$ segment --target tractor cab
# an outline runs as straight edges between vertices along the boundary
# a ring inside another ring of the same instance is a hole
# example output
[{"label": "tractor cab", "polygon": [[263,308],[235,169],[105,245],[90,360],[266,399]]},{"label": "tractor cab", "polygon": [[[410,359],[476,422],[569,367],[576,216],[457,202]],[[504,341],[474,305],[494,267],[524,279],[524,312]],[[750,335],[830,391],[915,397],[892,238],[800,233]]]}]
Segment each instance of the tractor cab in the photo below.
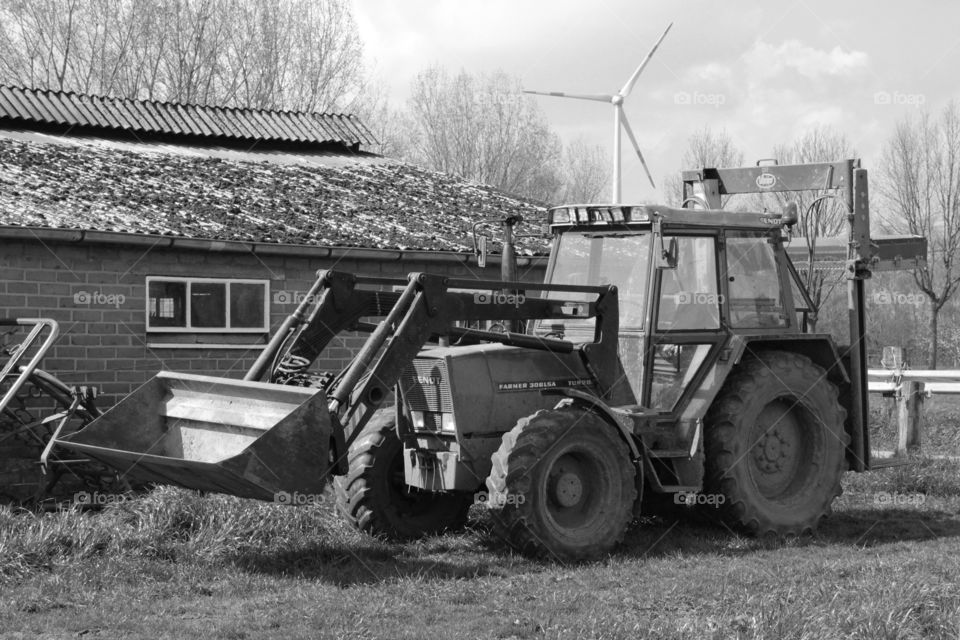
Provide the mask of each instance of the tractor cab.
[{"label": "tractor cab", "polygon": [[[801,333],[802,318],[797,315],[812,307],[782,244],[784,216],[707,210],[676,209],[649,205],[580,205],[551,208],[548,220],[556,241],[547,272],[547,283],[588,285],[613,284],[618,287],[620,306],[620,358],[638,403],[677,418],[685,395],[694,396],[711,363],[720,360],[733,335],[782,335]],[[573,341],[593,339],[593,319],[585,318],[537,327],[539,333],[553,333]]]}]

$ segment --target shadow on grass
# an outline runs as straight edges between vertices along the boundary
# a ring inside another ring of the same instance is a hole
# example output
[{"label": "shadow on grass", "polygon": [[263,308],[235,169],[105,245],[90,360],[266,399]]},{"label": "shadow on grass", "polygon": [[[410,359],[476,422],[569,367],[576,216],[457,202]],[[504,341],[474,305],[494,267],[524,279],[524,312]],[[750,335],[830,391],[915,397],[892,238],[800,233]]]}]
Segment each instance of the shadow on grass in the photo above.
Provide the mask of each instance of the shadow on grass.
[{"label": "shadow on grass", "polygon": [[672,555],[680,556],[707,553],[726,555],[740,555],[786,547],[825,546],[867,547],[885,544],[960,537],[960,514],[943,510],[891,508],[847,508],[824,519],[815,533],[788,539],[771,536],[757,538],[729,527],[716,519],[703,515],[653,517],[645,519],[629,533],[615,556],[622,558],[653,557]]},{"label": "shadow on grass", "polygon": [[[282,552],[250,552],[234,557],[233,564],[242,570],[278,576],[317,580],[340,586],[380,583],[393,580],[413,579],[428,581],[466,579],[491,575],[502,576],[519,572],[538,571],[544,567],[569,564],[547,557],[529,561],[518,556],[508,543],[499,538],[481,521],[468,533],[447,535],[432,539],[426,546],[420,543],[388,543],[372,540],[365,544],[319,544]],[[730,528],[707,514],[697,513],[644,517],[634,525],[609,559],[613,561],[671,556],[680,557],[704,554],[735,556],[785,548],[836,546],[845,547],[866,547],[884,544],[960,537],[960,514],[929,509],[873,508],[848,508],[825,519],[816,533],[789,539],[750,536]]]},{"label": "shadow on grass", "polygon": [[895,508],[849,508],[833,514],[822,523],[817,533],[817,538],[832,544],[854,544],[860,546],[870,546],[897,542],[930,540],[938,538],[960,537],[960,514],[940,510]]}]

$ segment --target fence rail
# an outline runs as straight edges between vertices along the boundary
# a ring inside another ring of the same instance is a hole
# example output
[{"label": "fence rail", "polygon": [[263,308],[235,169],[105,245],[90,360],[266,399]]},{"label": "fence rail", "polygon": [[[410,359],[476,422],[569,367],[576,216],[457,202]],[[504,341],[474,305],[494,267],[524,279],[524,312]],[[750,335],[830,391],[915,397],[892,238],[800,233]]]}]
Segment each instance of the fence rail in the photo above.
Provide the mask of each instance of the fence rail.
[{"label": "fence rail", "polygon": [[928,398],[931,394],[960,394],[960,370],[907,370],[869,369],[868,374],[868,388],[871,393],[895,394],[903,382],[915,382],[923,384],[922,390]]}]

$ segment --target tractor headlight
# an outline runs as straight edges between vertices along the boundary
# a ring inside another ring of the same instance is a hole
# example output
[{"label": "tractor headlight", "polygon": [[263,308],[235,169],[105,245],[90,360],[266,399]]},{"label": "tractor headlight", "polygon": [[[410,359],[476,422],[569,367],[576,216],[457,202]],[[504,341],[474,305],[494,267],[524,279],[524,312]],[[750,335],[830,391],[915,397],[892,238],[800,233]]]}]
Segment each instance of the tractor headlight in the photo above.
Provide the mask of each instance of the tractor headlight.
[{"label": "tractor headlight", "polygon": [[456,433],[456,425],[454,417],[452,413],[433,412],[425,411],[410,411],[410,419],[413,430],[418,431],[436,432],[438,430],[445,433]]},{"label": "tractor headlight", "polygon": [[456,432],[456,424],[452,413],[443,413],[441,420],[441,432],[454,433]]},{"label": "tractor headlight", "polygon": [[424,430],[426,427],[424,412],[420,411],[411,411],[410,414],[412,426],[413,430]]}]

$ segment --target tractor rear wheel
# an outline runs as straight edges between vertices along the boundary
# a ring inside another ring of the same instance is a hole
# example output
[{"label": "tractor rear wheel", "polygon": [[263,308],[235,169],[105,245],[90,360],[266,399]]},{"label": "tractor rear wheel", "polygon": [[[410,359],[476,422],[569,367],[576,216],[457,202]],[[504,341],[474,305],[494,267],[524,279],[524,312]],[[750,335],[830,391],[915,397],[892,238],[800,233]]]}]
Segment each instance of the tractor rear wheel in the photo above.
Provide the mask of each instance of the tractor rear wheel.
[{"label": "tractor rear wheel", "polygon": [[706,461],[705,491],[725,497],[719,511],[725,521],[755,534],[799,535],[815,529],[821,518],[830,512],[832,502],[841,492],[841,478],[846,468],[845,449],[849,439],[844,429],[845,412],[839,403],[837,388],[827,380],[825,371],[805,356],[790,352],[768,351],[741,363],[729,377],[707,416],[705,435]]},{"label": "tractor rear wheel", "polygon": [[469,508],[473,502],[473,494],[459,493],[437,493],[410,488],[405,481],[402,443],[396,433],[394,409],[377,411],[348,450],[349,470],[347,476],[335,478],[334,484],[338,510],[353,527],[368,534],[401,540],[417,538],[459,528],[465,524]]},{"label": "tractor rear wheel", "polygon": [[608,424],[594,413],[574,408],[540,411],[519,421],[515,428],[504,435],[501,446],[492,458],[492,470],[487,482],[488,491],[487,502],[493,513],[495,530],[509,543],[523,553],[566,560],[583,560],[605,554],[622,540],[632,516],[632,508],[637,498],[636,473],[626,445]]}]

